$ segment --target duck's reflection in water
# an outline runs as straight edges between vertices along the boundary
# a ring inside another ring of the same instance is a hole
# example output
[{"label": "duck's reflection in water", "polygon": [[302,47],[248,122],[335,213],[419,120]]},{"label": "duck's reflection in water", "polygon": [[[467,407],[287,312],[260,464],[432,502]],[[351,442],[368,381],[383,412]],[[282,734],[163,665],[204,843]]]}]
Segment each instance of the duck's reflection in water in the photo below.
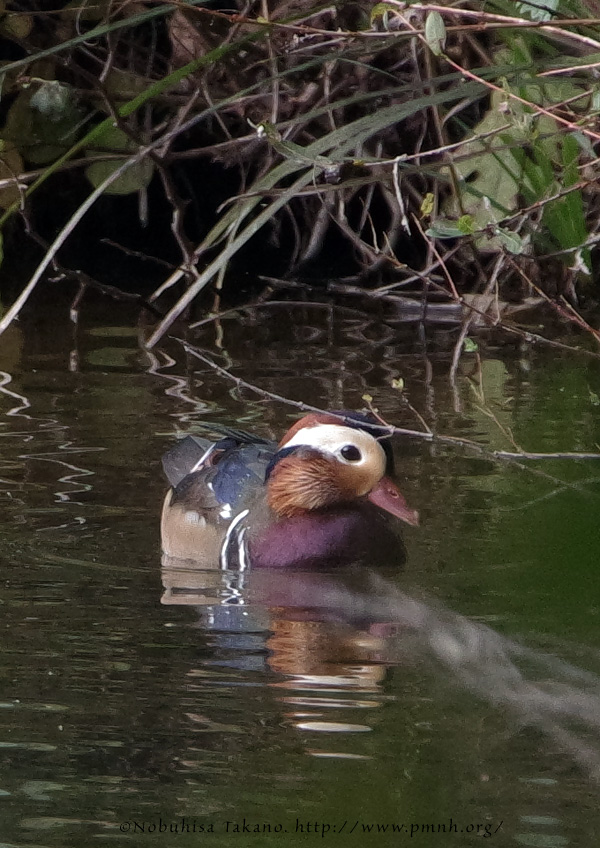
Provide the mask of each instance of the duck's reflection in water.
[{"label": "duck's reflection in water", "polygon": [[[533,649],[506,638],[485,625],[401,592],[394,584],[363,568],[332,573],[256,570],[243,573],[218,570],[200,570],[191,562],[162,558],[163,603],[194,605],[199,613],[201,626],[214,633],[214,646],[229,649],[229,657],[215,662],[249,670],[263,669],[281,676],[269,684],[280,690],[287,717],[300,729],[355,731],[371,729],[367,724],[323,720],[324,707],[378,707],[385,698],[381,685],[389,667],[407,664],[448,683],[460,686],[513,715],[520,724],[534,726],[550,735],[557,747],[566,751],[596,779],[600,781],[600,678],[547,653]],[[335,752],[314,751],[319,756],[336,756]]]}]

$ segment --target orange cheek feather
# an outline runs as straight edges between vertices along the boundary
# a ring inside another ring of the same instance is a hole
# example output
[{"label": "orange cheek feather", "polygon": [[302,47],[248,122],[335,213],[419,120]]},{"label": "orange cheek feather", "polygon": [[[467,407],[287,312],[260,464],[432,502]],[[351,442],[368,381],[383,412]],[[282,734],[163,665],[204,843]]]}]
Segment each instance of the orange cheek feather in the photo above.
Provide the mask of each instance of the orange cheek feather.
[{"label": "orange cheek feather", "polygon": [[269,506],[278,515],[288,517],[334,505],[352,499],[345,491],[336,476],[335,469],[330,461],[314,453],[311,457],[300,457],[292,456],[282,459],[273,470],[267,485]]}]

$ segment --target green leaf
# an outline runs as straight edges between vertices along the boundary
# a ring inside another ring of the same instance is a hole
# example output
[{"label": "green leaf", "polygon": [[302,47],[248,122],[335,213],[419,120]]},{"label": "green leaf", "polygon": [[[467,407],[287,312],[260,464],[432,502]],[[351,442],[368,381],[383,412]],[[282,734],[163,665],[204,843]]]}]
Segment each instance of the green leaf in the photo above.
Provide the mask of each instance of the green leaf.
[{"label": "green leaf", "polygon": [[582,152],[587,156],[594,159],[595,154],[593,146],[591,141],[589,137],[580,132],[574,132],[573,136],[577,142]]},{"label": "green leaf", "polygon": [[[573,190],[564,196],[547,204],[544,208],[543,222],[560,249],[575,248],[584,244],[588,238],[588,233],[583,196],[581,190]],[[562,142],[561,155],[563,169],[562,178],[559,182],[566,188],[576,185],[579,179],[579,157],[580,147],[577,139],[574,134],[564,135]],[[591,268],[590,250],[586,248],[581,253],[581,263],[584,268]]]},{"label": "green leaf", "polygon": [[[150,159],[146,159],[131,166],[106,189],[106,195],[125,195],[137,192],[147,187],[153,177],[154,165]],[[126,153],[134,153],[137,149],[137,144],[121,128],[113,125],[104,128],[94,141],[92,146],[85,150],[85,157],[95,157],[99,152]],[[126,161],[126,157],[109,160],[94,162],[87,167],[85,171],[86,176],[91,183],[96,188]]]},{"label": "green leaf", "polygon": [[[113,195],[125,195],[137,192],[147,187],[153,177],[154,166],[151,160],[146,159],[131,166],[106,189],[106,194]],[[94,162],[85,169],[86,176],[91,183],[96,188],[127,160],[118,158],[117,160]]]},{"label": "green leaf", "polygon": [[370,22],[371,28],[377,19],[386,19],[389,14],[397,11],[393,5],[383,2],[378,3],[372,8],[370,16]]},{"label": "green leaf", "polygon": [[136,148],[136,144],[122,129],[114,125],[106,127],[94,140],[93,145],[93,151],[97,150],[114,152],[133,152]]},{"label": "green leaf", "polygon": [[31,96],[30,103],[30,107],[49,119],[51,121],[57,121],[63,118],[66,113],[73,106],[73,99],[70,87],[54,80],[43,81],[35,93]]},{"label": "green leaf", "polygon": [[477,343],[470,338],[466,337],[463,342],[463,348],[466,353],[473,353],[478,351],[478,347]]},{"label": "green leaf", "polygon": [[420,207],[421,217],[429,217],[432,213],[434,209],[435,203],[435,198],[432,192],[428,192],[424,197]]},{"label": "green leaf", "polygon": [[445,47],[446,37],[446,29],[443,18],[439,12],[433,11],[428,14],[425,24],[425,39],[432,52],[436,56],[442,56]]},{"label": "green leaf", "polygon": [[520,235],[500,227],[494,227],[494,234],[499,240],[501,245],[510,253],[516,255],[521,255],[525,249],[525,242]]},{"label": "green leaf", "polygon": [[[443,209],[447,215],[457,217],[464,211],[473,216],[476,231],[480,231],[510,215],[518,208],[520,194],[529,205],[545,197],[555,178],[553,163],[558,152],[555,122],[550,118],[543,116],[532,123],[532,115],[525,112],[525,107],[509,99],[503,90],[492,94],[490,108],[474,129],[473,136],[454,151],[454,172],[459,178],[460,204],[454,196],[445,202]],[[481,238],[481,247],[486,250],[497,249],[491,241]],[[506,92],[512,92],[508,82],[504,81]],[[533,96],[528,89],[525,94]]]},{"label": "green leaf", "polygon": [[475,222],[472,216],[467,214],[460,217],[457,223],[459,229],[463,235],[472,235],[476,229]]},{"label": "green leaf", "polygon": [[426,235],[432,238],[442,239],[459,238],[464,236],[465,234],[458,225],[458,223],[450,220],[439,219],[426,230]]},{"label": "green leaf", "polygon": [[[45,84],[33,94],[31,90],[21,91],[9,108],[2,136],[8,141],[12,141],[20,153],[31,165],[42,165],[55,160],[62,155],[72,142],[82,119],[82,114],[70,96],[64,101],[60,92],[53,106],[45,97],[50,90]],[[37,97],[43,88],[45,92],[38,100],[36,109],[31,102]],[[40,111],[39,105],[48,111]],[[56,94],[56,89],[50,97]]]},{"label": "green leaf", "polygon": [[529,19],[542,22],[551,20],[554,12],[558,11],[560,0],[527,0],[527,2],[519,2],[517,5],[518,14]]},{"label": "green leaf", "polygon": [[391,384],[392,388],[397,389],[395,390],[403,391],[405,383],[404,382],[403,378],[396,378],[398,379],[393,379],[391,380]]}]

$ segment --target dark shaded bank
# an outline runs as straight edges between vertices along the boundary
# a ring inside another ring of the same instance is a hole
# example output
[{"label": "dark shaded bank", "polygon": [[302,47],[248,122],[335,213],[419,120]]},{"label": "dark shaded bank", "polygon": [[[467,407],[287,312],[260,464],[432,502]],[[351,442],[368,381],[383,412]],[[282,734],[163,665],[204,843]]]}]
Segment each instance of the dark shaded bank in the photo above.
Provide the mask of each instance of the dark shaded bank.
[{"label": "dark shaded bank", "polygon": [[[206,314],[222,291],[238,303],[257,296],[256,275],[317,282],[332,278],[367,290],[386,285],[396,292],[456,305],[464,294],[481,299],[467,302],[465,321],[498,324],[498,302],[520,305],[532,297],[550,301],[557,314],[590,332],[586,319],[597,298],[595,248],[600,208],[595,187],[596,128],[593,57],[600,49],[600,34],[593,0],[567,0],[563,18],[549,9],[508,2],[379,4],[356,2],[329,8],[281,0],[268,9],[197,2],[147,7],[60,4],[50,15],[26,0],[0,16],[3,55],[1,108],[0,223],[9,278],[18,272],[25,299],[50,278],[87,290],[106,286],[142,295],[156,308],[149,346],[154,346],[193,302]],[[19,313],[16,306],[0,329]]]}]

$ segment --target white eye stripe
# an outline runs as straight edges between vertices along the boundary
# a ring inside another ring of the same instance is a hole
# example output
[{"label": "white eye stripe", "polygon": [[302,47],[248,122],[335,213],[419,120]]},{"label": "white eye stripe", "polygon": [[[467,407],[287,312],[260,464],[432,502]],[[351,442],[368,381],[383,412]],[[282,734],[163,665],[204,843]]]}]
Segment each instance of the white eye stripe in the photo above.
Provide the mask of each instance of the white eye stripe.
[{"label": "white eye stripe", "polygon": [[[385,453],[377,440],[367,432],[360,430],[339,425],[321,424],[314,427],[303,428],[299,430],[287,441],[281,446],[285,448],[299,446],[313,447],[324,453],[333,455],[339,461],[346,465],[358,467],[375,464],[381,466],[382,472],[385,467]],[[354,460],[345,459],[341,451],[351,446],[356,448],[360,454],[360,459]]]}]

